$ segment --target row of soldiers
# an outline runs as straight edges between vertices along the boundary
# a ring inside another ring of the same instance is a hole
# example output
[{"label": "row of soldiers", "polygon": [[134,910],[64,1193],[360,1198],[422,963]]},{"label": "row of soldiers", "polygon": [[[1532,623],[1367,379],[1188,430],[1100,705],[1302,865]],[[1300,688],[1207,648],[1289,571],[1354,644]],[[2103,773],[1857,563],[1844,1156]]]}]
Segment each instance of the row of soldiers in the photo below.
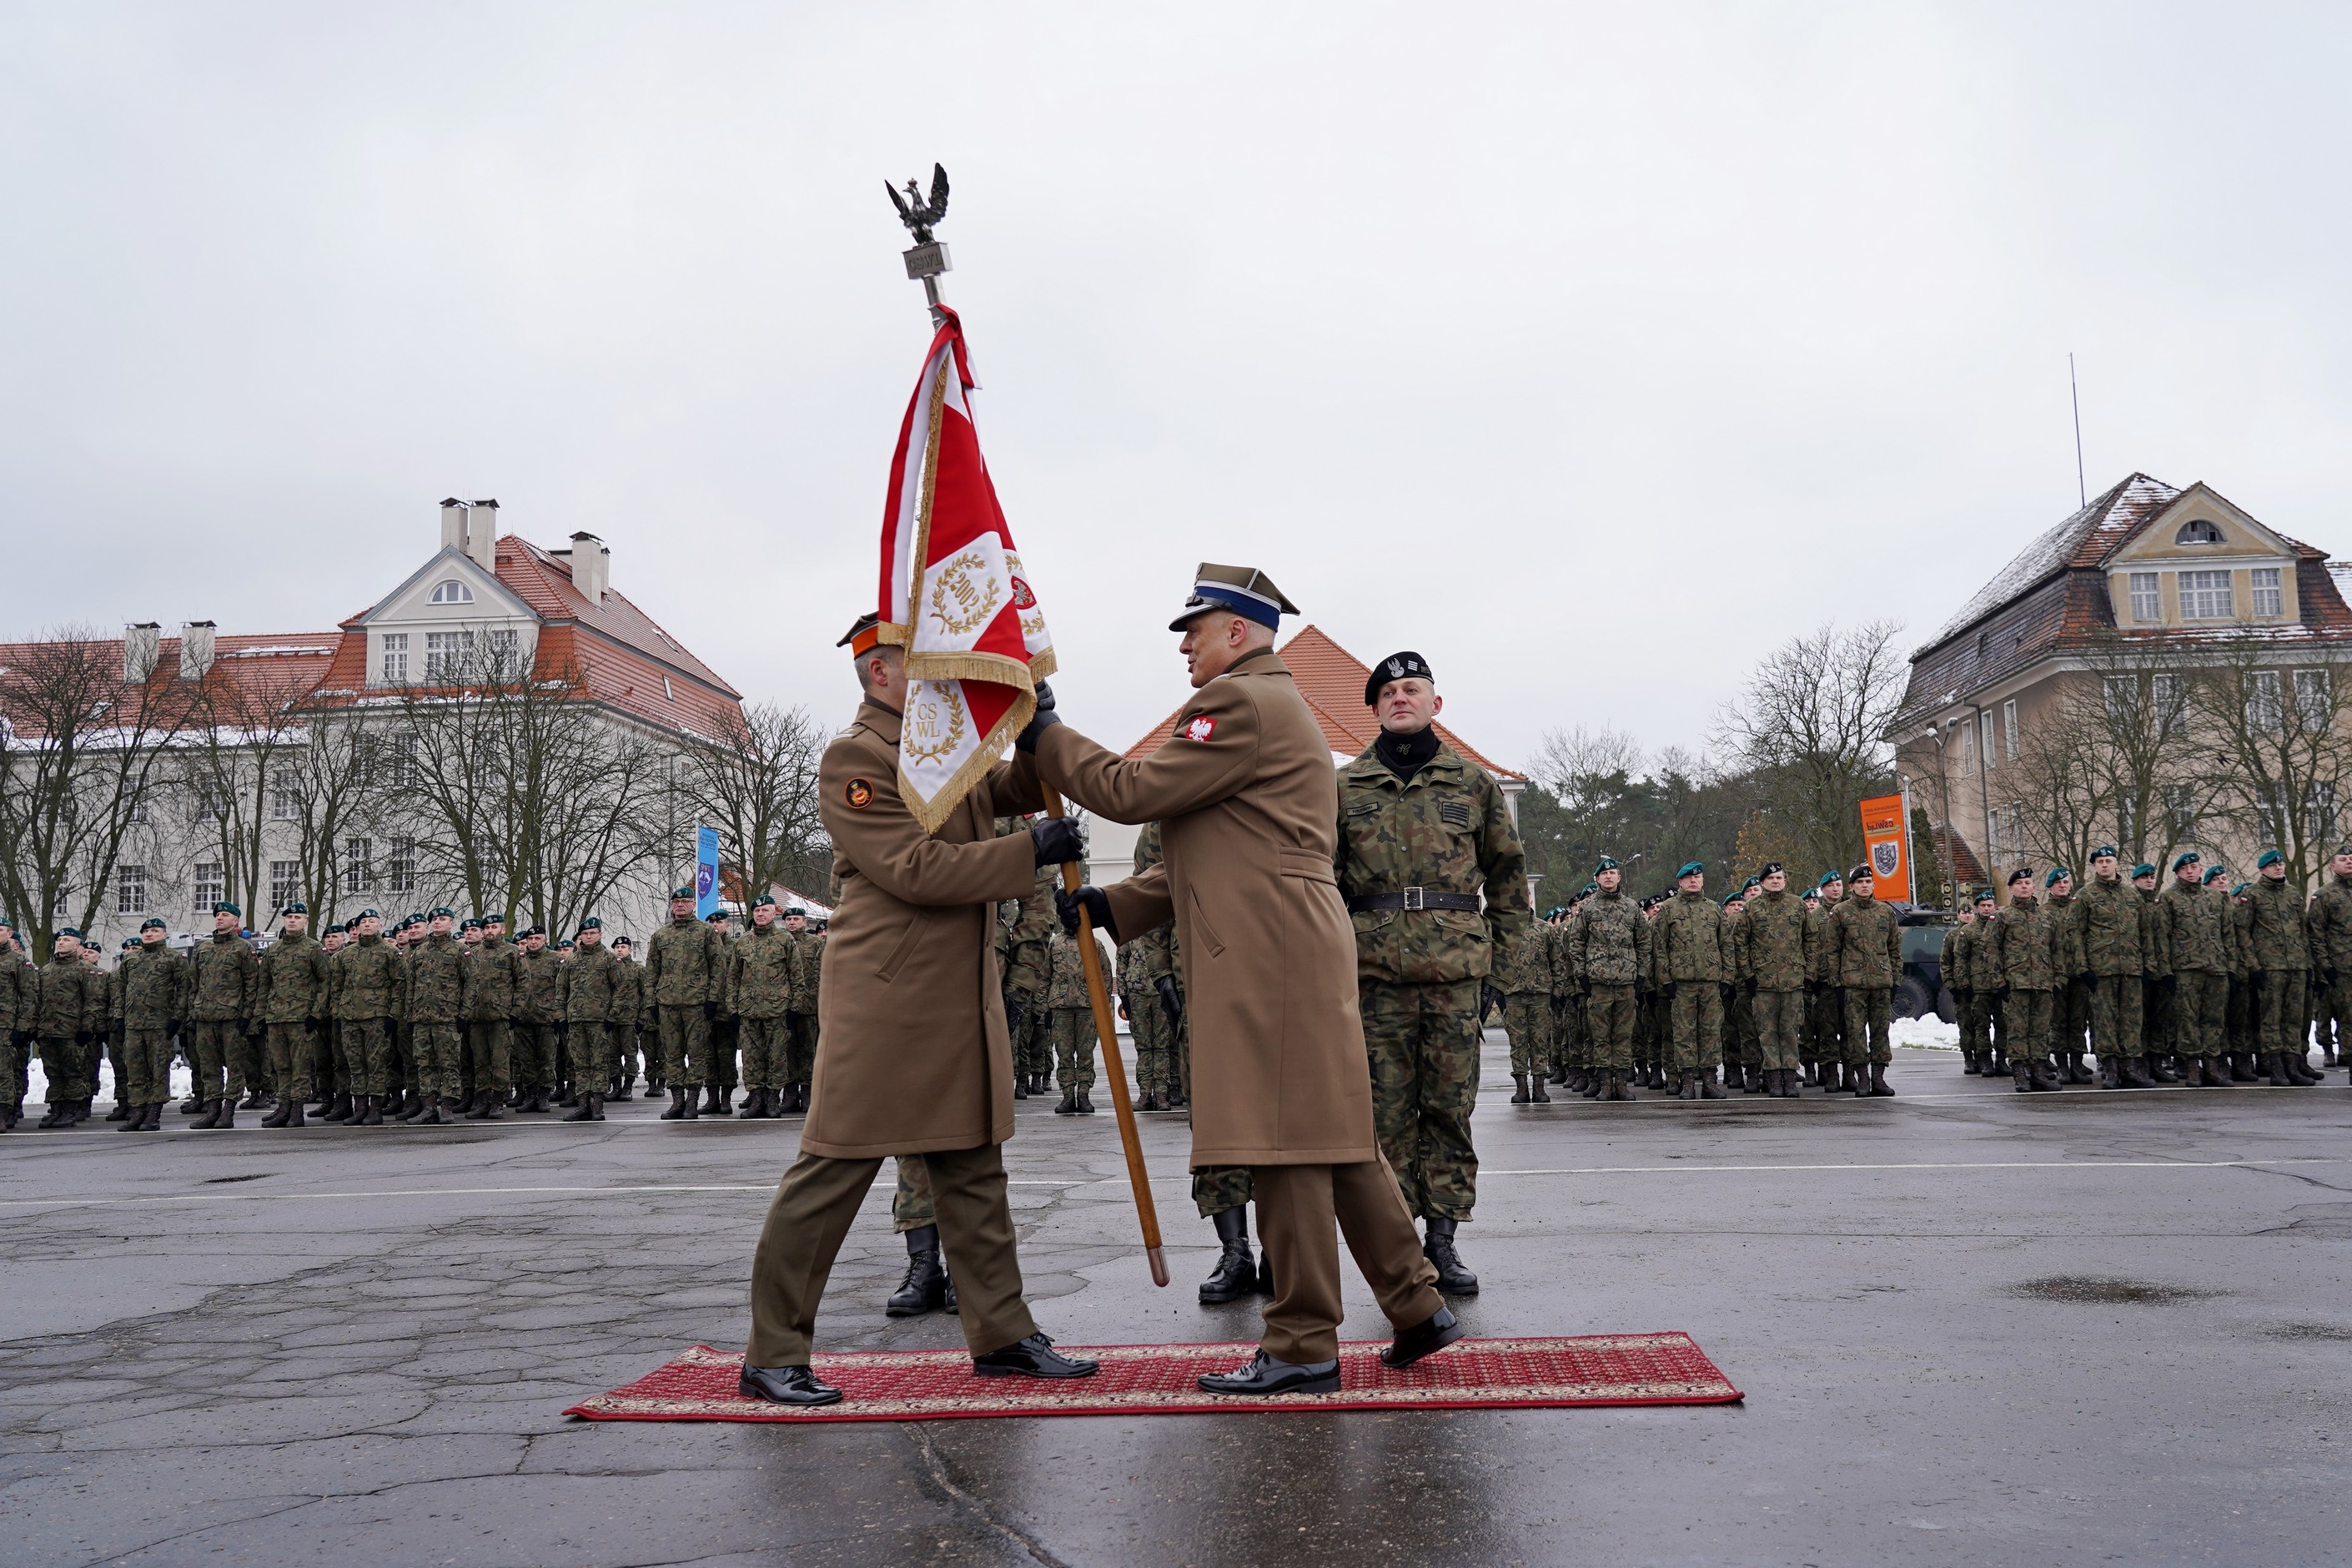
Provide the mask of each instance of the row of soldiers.
[{"label": "row of soldiers", "polygon": [[[193,1090],[180,1109],[202,1130],[233,1128],[237,1109],[266,1110],[265,1127],[305,1126],[310,1104],[329,1122],[379,1126],[388,1118],[418,1125],[566,1109],[565,1121],[601,1121],[605,1099],[630,1099],[642,1060],[649,1093],[668,1092],[667,1121],[715,1114],[775,1118],[804,1112],[816,1044],[824,924],[762,894],[740,938],[726,910],[698,919],[692,889],[679,889],[641,964],[626,935],[605,942],[600,919],[584,919],[572,938],[551,942],[538,926],[509,939],[502,915],[459,920],[447,907],[415,913],[390,924],[373,908],[314,938],[304,903],[285,905],[277,941],[258,952],[234,901],[214,906],[215,931],[184,954],[171,947],[165,921],[151,917],[111,971],[71,927],[58,932],[48,963],[32,964],[0,921],[0,1131],[17,1125],[28,1085],[27,1057],[37,1054],[49,1085],[45,1128],[69,1127],[91,1116],[101,1058],[110,1064],[121,1131],[159,1131],[175,1055],[190,1067]],[[731,1103],[739,1082],[748,1092],[740,1111]]]},{"label": "row of soldiers", "polygon": [[[1968,1072],[2011,1077],[2018,1092],[2052,1091],[2069,1082],[2132,1089],[2175,1083],[2215,1088],[2261,1080],[2280,1088],[2321,1082],[2309,1053],[2315,1027],[2327,1066],[2340,1065],[2340,1031],[2352,1010],[2352,844],[2335,853],[2326,884],[2308,899],[2288,878],[2284,856],[2274,847],[2259,853],[2254,879],[2232,883],[2227,869],[2189,850],[2172,860],[2170,884],[2159,892],[2158,867],[2141,862],[2126,876],[2114,846],[2094,851],[2089,879],[2078,889],[2069,868],[2018,868],[2008,876],[2009,905],[2000,908],[1990,888],[1976,893],[1942,944],[1941,973],[1960,1010],[1962,1055]],[[2086,1038],[2096,1077],[2084,1061]]]},{"label": "row of soldiers", "polygon": [[1507,948],[1482,1007],[1500,1011],[1510,1043],[1514,1103],[1549,1103],[1548,1082],[1593,1100],[1629,1100],[1638,1087],[1692,1100],[1724,1098],[1728,1089],[1793,1098],[1804,1088],[1887,1097],[1892,996],[1904,969],[1895,909],[1876,898],[1871,868],[1828,873],[1801,891],[1791,891],[1786,867],[1769,863],[1719,902],[1706,892],[1706,867],[1696,860],[1680,867],[1673,891],[1638,900],[1624,891],[1620,864],[1603,857],[1586,887]]}]

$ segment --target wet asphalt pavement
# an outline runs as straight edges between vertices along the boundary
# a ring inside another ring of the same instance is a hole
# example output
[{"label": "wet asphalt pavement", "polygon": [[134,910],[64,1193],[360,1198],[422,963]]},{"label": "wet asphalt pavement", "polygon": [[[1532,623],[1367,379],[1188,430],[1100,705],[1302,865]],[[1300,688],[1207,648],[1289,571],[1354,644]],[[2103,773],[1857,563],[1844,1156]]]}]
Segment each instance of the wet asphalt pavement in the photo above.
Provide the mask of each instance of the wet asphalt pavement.
[{"label": "wet asphalt pavement", "polygon": [[[698,1342],[740,1347],[750,1249],[797,1121],[659,1123],[641,1100],[592,1128],[537,1117],[461,1128],[234,1131],[121,1136],[107,1126],[0,1137],[0,1208],[8,1234],[0,1313],[0,1563],[493,1564],[848,1563],[1955,1563],[2343,1562],[2352,1457],[2352,1091],[2344,1087],[2022,1096],[1960,1075],[1951,1052],[1898,1052],[1896,1099],[1511,1106],[1496,1034],[1475,1124],[1485,1173],[1462,1250],[1486,1288],[1456,1310],[1479,1335],[1687,1330],[1748,1396],[1742,1406],[1641,1409],[1045,1419],[818,1426],[574,1422],[560,1411]],[[1214,1244],[1188,1203],[1181,1117],[1144,1118],[1176,1286],[1155,1291],[1143,1268],[1107,1099],[1102,1116],[1065,1120],[1027,1100],[1009,1155],[1026,1275],[1041,1322],[1064,1343],[1253,1339],[1255,1307],[1194,1304]],[[887,1169],[834,1275],[819,1336],[825,1349],[960,1346],[952,1319],[885,1320],[905,1253],[888,1230]],[[1349,1338],[1381,1336],[1382,1322],[1350,1271]]]}]

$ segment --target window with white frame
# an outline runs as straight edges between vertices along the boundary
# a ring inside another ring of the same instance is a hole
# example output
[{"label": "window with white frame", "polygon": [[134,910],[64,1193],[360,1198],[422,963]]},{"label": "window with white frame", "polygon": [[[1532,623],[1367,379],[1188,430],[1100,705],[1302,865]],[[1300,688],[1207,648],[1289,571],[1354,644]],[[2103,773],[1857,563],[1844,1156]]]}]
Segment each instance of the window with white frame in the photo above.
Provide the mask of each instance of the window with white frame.
[{"label": "window with white frame", "polygon": [[142,787],[133,796],[130,804],[128,821],[132,825],[144,826],[150,822],[149,798],[146,789]]},{"label": "window with white frame", "polygon": [[415,839],[394,837],[390,842],[385,865],[385,885],[387,892],[412,893],[417,889],[419,858],[418,844]]},{"label": "window with white frame", "polygon": [[2126,792],[2117,801],[2117,843],[2128,847],[2138,838],[2138,798],[2134,795]]},{"label": "window with white frame", "polygon": [[224,864],[216,862],[198,862],[191,868],[192,906],[197,912],[210,912],[215,904],[226,898]]},{"label": "window with white frame", "polygon": [[2287,792],[2283,783],[2266,781],[2257,785],[2255,793],[2261,830],[2266,847],[2284,847],[2288,837],[2286,817]]},{"label": "window with white frame", "polygon": [[148,900],[148,878],[146,866],[142,864],[118,864],[116,868],[115,911],[121,914],[142,913],[146,910]]},{"label": "window with white frame", "polygon": [[300,798],[299,777],[298,771],[290,767],[272,770],[270,795],[270,816],[273,820],[285,821],[298,820],[300,815]]},{"label": "window with white frame", "polygon": [[458,579],[444,580],[436,585],[429,595],[429,602],[434,605],[470,604],[475,600],[471,587]]},{"label": "window with white frame", "polygon": [[414,785],[418,778],[419,737],[412,732],[383,737],[373,746],[374,783],[387,788],[403,788]]},{"label": "window with white frame", "polygon": [[71,883],[62,883],[53,892],[49,914],[54,920],[66,916],[73,893]]},{"label": "window with white frame", "polygon": [[352,895],[373,891],[374,877],[371,839],[353,836],[344,840],[342,858],[344,890]]},{"label": "window with white frame", "polygon": [[2135,723],[2138,692],[2138,678],[2135,675],[2109,675],[2103,679],[2103,699],[2106,719],[2112,726],[2127,727]]},{"label": "window with white frame", "polygon": [[2332,709],[2329,670],[2320,668],[2295,670],[2293,679],[2298,723],[2303,731],[2311,734],[2326,733],[2331,727]]},{"label": "window with white frame", "polygon": [[2254,568],[2250,574],[2253,615],[2259,617],[2277,617],[2283,613],[2282,569],[2273,568]]},{"label": "window with white frame", "polygon": [[300,864],[294,860],[274,860],[269,863],[270,900],[272,909],[282,909],[300,897]]},{"label": "window with white frame", "polygon": [[2306,784],[2305,795],[2306,837],[2313,842],[2329,841],[2335,837],[2336,824],[2336,786],[2333,781],[2312,781]]},{"label": "window with white frame", "polygon": [[2161,609],[2158,574],[2152,572],[2140,573],[2135,572],[2128,576],[2130,612],[2134,623],[2151,624],[2161,621]]},{"label": "window with white frame", "polygon": [[2262,732],[2275,732],[2283,727],[2284,718],[2279,671],[2272,670],[2250,671],[2246,678],[2246,721],[2250,729]]},{"label": "window with white frame", "polygon": [[1961,748],[1961,773],[1964,777],[1974,776],[1978,770],[1978,751],[1976,738],[1976,727],[1971,723],[1964,723],[1959,726]]},{"label": "window with white frame", "polygon": [[2225,570],[2182,572],[2179,575],[2183,618],[2193,620],[2230,619],[2234,616],[2231,573]]},{"label": "window with white frame", "polygon": [[381,637],[379,658],[379,680],[385,684],[404,684],[409,679],[409,633],[384,633]]},{"label": "window with white frame", "polygon": [[454,680],[463,679],[469,664],[474,637],[470,630],[446,632],[429,632],[425,634],[425,677],[427,680]]},{"label": "window with white frame", "polygon": [[2196,817],[2195,787],[2190,783],[2167,783],[2160,786],[2170,837],[2177,842],[2187,839],[2195,825]]},{"label": "window with white frame", "polygon": [[522,672],[520,666],[520,633],[514,628],[493,628],[487,633],[488,668],[495,679],[517,679]]},{"label": "window with white frame", "polygon": [[2214,544],[2221,542],[2223,536],[2218,525],[2207,520],[2189,521],[2176,533],[2176,545]]},{"label": "window with white frame", "polygon": [[2158,724],[2163,734],[2168,737],[2185,734],[2188,721],[2185,684],[2179,674],[2158,672],[2151,677],[2151,693]]},{"label": "window with white frame", "polygon": [[2013,763],[2018,758],[2020,747],[2020,731],[2016,700],[2009,700],[2002,704],[2001,712],[2005,760]]},{"label": "window with white frame", "polygon": [[1989,710],[1979,714],[1979,725],[1980,732],[1980,751],[1984,768],[1988,773],[1992,770],[1997,759],[1996,745],[1995,715]]}]

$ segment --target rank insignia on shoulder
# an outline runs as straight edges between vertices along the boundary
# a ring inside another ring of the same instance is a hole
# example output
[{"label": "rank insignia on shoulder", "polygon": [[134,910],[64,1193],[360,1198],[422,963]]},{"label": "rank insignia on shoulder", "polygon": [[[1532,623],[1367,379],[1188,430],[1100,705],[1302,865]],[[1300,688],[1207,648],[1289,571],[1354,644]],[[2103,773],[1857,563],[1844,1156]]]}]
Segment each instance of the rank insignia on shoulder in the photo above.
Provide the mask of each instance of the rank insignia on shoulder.
[{"label": "rank insignia on shoulder", "polygon": [[869,807],[875,797],[874,788],[869,782],[862,778],[852,778],[845,788],[845,803],[852,809],[861,811]]},{"label": "rank insignia on shoulder", "polygon": [[1196,742],[1207,742],[1213,738],[1216,726],[1215,719],[1207,715],[1196,715],[1184,724],[1179,731],[1182,737]]}]

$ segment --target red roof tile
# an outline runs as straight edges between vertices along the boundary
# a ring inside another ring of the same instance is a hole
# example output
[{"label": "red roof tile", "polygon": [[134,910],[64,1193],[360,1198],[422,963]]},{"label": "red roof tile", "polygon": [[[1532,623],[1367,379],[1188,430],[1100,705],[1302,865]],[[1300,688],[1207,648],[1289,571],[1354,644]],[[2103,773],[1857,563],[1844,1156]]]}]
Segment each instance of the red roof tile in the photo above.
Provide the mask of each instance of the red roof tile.
[{"label": "red roof tile", "polygon": [[[330,631],[317,633],[215,635],[214,662],[200,689],[208,695],[230,699],[222,710],[225,721],[241,710],[253,713],[283,709],[308,695],[329,669],[342,634]],[[194,691],[179,680],[182,638],[163,637],[148,688],[157,698]],[[5,673],[37,664],[42,648],[53,644],[0,644],[0,690],[5,690]],[[119,689],[130,689],[121,679],[123,641],[118,637],[86,642]],[[21,713],[12,717],[26,733]]]}]

